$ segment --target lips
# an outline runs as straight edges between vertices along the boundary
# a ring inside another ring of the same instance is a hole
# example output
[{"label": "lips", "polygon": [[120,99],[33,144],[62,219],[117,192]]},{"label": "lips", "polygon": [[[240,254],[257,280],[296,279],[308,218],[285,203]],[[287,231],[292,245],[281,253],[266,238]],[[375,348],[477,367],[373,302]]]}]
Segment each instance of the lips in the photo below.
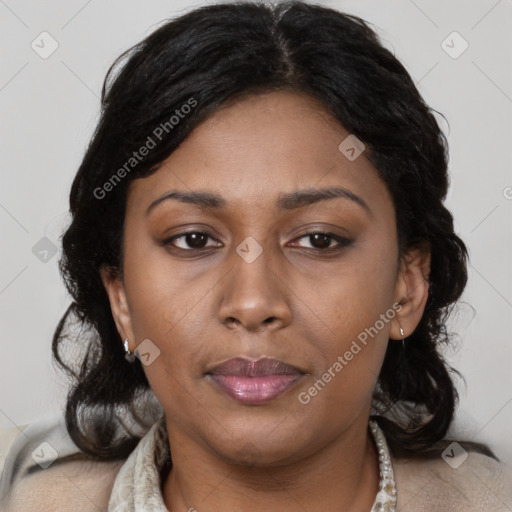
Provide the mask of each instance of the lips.
[{"label": "lips", "polygon": [[289,389],[304,376],[304,372],[295,367],[274,358],[263,358],[256,360],[238,357],[224,362],[210,370],[207,374],[211,381],[222,391],[232,398],[244,404],[259,404],[266,403],[275,399]]}]

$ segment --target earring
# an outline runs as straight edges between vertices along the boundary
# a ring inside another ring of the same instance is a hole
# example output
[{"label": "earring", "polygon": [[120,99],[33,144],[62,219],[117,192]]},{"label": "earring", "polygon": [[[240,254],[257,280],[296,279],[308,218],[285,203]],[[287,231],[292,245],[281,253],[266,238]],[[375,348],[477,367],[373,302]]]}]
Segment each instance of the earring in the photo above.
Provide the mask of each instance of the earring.
[{"label": "earring", "polygon": [[135,355],[133,353],[129,348],[129,344],[128,339],[125,339],[124,344],[125,354],[125,358],[128,362],[133,363],[135,359]]},{"label": "earring", "polygon": [[402,344],[404,351],[405,349],[404,332],[402,328],[400,326],[400,333],[402,337]]}]

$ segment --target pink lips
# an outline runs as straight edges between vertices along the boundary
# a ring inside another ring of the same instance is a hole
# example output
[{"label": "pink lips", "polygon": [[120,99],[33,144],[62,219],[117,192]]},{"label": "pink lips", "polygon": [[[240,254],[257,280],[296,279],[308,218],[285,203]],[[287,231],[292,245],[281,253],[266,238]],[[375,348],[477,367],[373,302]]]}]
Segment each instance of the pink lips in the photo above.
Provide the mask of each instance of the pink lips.
[{"label": "pink lips", "polygon": [[268,402],[276,398],[296,383],[304,374],[292,366],[272,358],[263,358],[256,360],[237,357],[220,364],[208,373],[210,377],[223,391],[236,400],[245,404],[258,404]]}]

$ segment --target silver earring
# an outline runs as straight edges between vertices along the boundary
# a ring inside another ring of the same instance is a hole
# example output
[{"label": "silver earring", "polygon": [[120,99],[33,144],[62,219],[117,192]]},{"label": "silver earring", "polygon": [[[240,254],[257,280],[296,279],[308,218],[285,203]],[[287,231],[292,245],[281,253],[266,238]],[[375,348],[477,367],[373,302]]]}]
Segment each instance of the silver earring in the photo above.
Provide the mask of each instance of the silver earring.
[{"label": "silver earring", "polygon": [[400,333],[402,337],[402,344],[404,351],[405,349],[404,332],[402,328],[400,326]]},{"label": "silver earring", "polygon": [[135,355],[133,353],[129,348],[129,344],[128,339],[125,339],[124,344],[125,354],[125,358],[128,362],[132,363],[135,359]]}]

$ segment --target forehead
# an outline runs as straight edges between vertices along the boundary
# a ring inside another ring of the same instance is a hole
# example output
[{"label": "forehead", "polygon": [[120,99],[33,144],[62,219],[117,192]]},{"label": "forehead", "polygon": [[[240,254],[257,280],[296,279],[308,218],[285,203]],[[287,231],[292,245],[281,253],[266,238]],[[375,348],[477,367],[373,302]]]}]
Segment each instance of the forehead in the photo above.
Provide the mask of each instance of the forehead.
[{"label": "forehead", "polygon": [[245,208],[250,204],[256,208],[282,207],[278,197],[296,190],[341,187],[374,204],[372,208],[389,208],[391,199],[385,185],[379,177],[376,170],[363,154],[351,160],[338,148],[351,134],[313,98],[303,94],[280,91],[249,96],[212,114],[192,131],[179,147],[163,162],[159,170],[149,177],[132,181],[130,186],[129,207],[145,208],[169,190],[194,191],[211,191],[225,198],[223,207],[236,209]]}]

